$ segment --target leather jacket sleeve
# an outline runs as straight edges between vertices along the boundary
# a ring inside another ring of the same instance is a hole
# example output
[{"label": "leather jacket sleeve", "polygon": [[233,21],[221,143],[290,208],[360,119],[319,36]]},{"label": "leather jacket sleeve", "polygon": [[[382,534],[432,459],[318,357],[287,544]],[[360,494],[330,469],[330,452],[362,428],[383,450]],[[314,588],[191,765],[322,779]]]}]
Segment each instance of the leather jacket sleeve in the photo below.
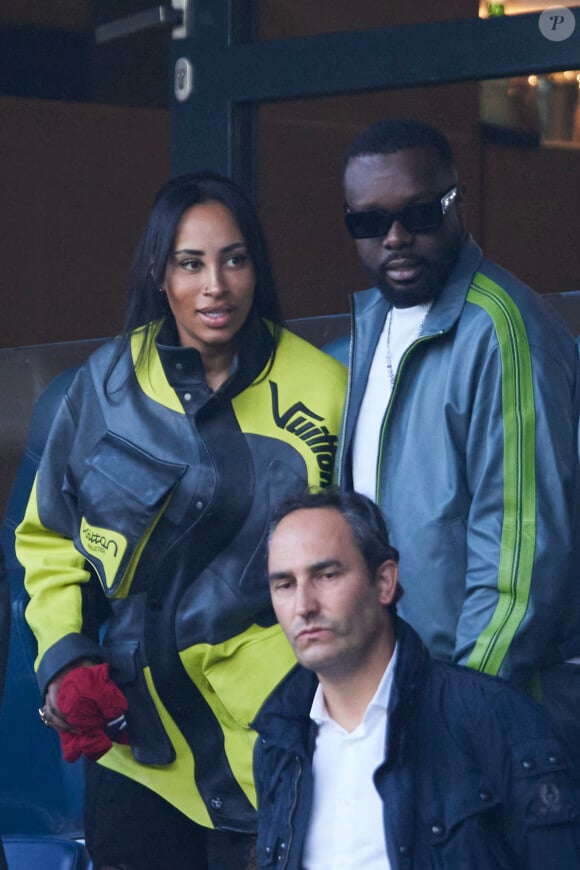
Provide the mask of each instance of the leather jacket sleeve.
[{"label": "leather jacket sleeve", "polygon": [[511,314],[516,331],[503,336],[498,326],[498,344],[492,347],[480,370],[469,425],[465,458],[467,479],[472,499],[467,525],[467,556],[466,595],[456,634],[456,661],[522,684],[530,675],[530,664],[559,655],[551,646],[550,627],[562,621],[561,606],[570,594],[570,556],[573,545],[577,477],[576,434],[577,385],[571,377],[574,366],[565,366],[545,349],[530,344],[516,308]]},{"label": "leather jacket sleeve", "polygon": [[92,658],[98,661],[102,660],[98,645],[85,633],[87,589],[95,586],[86,561],[73,544],[74,530],[73,513],[68,509],[61,482],[65,478],[67,463],[75,441],[76,425],[70,404],[66,399],[60,407],[38,470],[24,517],[16,532],[16,555],[25,568],[25,587],[31,599],[26,610],[26,618],[37,640],[38,656],[35,664],[40,691],[43,695],[47,685],[58,672],[77,659]]}]

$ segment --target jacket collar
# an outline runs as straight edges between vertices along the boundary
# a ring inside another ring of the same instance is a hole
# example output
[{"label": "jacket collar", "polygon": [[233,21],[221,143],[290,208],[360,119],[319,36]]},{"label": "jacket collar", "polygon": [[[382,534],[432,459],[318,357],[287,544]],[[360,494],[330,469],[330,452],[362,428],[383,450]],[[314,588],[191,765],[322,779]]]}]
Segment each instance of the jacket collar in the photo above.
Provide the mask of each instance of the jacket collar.
[{"label": "jacket collar", "polygon": [[305,756],[308,752],[309,736],[312,724],[309,715],[313,699],[318,683],[315,673],[297,664],[276,688],[265,702],[251,726],[264,738],[280,746],[295,751],[300,749]]},{"label": "jacket collar", "polygon": [[[167,317],[161,324],[155,339],[154,351],[149,362],[149,378],[153,392],[166,392],[168,385],[175,387],[175,370],[183,372],[181,378],[188,377],[194,381],[205,380],[204,370],[200,354],[195,348],[179,346],[177,332],[172,318]],[[242,392],[256,379],[265,368],[275,349],[275,344],[272,330],[265,322],[255,315],[250,316],[240,331],[239,352],[229,377],[216,394],[226,395],[230,398]]]},{"label": "jacket collar", "polygon": [[427,651],[416,632],[404,620],[396,619],[396,634],[399,650],[392,689],[387,710],[387,721],[385,761],[389,763],[395,756],[404,752],[405,732],[409,719],[420,698],[422,686],[428,670],[430,659]]},{"label": "jacket collar", "polygon": [[[353,319],[351,341],[351,393],[348,401],[348,412],[345,419],[343,437],[344,450],[342,455],[348,460],[355,426],[376,347],[388,313],[391,307],[377,287],[355,294],[352,298]],[[434,336],[448,332],[455,326],[462,312],[471,282],[483,259],[482,251],[469,235],[462,243],[457,260],[441,293],[430,309],[422,329],[422,336]]]},{"label": "jacket collar", "polygon": [[[263,738],[292,751],[300,751],[304,755],[310,755],[309,746],[310,736],[313,726],[309,714],[318,682],[315,674],[297,664],[268,698],[252,725]],[[429,656],[418,635],[407,623],[397,617],[395,621],[395,631],[398,647],[398,651],[388,709],[387,758],[400,732],[399,723],[404,724],[408,711],[416,702],[429,662]]]}]

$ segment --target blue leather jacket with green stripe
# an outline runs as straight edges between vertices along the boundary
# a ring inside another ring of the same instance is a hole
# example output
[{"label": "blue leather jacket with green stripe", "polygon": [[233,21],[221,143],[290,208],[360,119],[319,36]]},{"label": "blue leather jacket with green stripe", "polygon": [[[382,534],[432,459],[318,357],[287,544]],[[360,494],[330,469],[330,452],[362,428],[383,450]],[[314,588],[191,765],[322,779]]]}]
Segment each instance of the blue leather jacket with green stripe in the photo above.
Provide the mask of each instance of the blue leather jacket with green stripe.
[{"label": "blue leather jacket with green stripe", "polygon": [[[575,343],[556,313],[541,298],[511,274],[484,258],[480,248],[468,237],[442,292],[431,308],[419,336],[403,357],[382,426],[377,472],[376,499],[387,519],[394,545],[401,551],[401,582],[405,591],[399,613],[418,631],[433,657],[464,664],[526,686],[536,671],[580,654],[580,585],[572,551],[577,539],[579,360]],[[353,435],[373,354],[390,306],[376,287],[354,296],[349,385],[337,460],[338,478],[343,487],[352,485],[350,465]]]}]

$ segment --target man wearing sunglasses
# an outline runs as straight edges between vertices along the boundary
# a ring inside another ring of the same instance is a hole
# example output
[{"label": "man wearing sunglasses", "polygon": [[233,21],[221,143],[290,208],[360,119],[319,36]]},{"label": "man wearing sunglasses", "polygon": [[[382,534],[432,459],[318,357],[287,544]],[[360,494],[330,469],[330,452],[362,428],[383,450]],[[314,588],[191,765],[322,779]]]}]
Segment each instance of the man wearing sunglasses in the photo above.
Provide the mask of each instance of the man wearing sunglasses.
[{"label": "man wearing sunglasses", "polygon": [[355,295],[350,353],[350,384],[337,460],[339,482],[372,497],[382,508],[394,544],[401,553],[401,582],[406,591],[400,614],[418,631],[433,656],[506,678],[542,698],[563,735],[580,755],[580,580],[572,551],[577,541],[577,444],[580,380],[578,355],[573,339],[550,307],[515,277],[487,259],[464,227],[464,193],[447,139],[436,129],[415,121],[384,121],[362,132],[347,151],[344,167],[345,221],[375,287]]}]

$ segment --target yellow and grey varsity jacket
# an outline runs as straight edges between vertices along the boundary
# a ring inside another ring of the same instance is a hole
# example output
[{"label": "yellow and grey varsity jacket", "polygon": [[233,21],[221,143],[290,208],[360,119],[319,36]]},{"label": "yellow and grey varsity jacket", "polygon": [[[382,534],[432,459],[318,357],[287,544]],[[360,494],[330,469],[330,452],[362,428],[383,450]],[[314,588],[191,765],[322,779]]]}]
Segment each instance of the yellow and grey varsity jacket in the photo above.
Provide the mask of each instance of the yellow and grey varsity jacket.
[{"label": "yellow and grey varsity jacket", "polygon": [[237,365],[227,382],[214,394],[208,389],[197,350],[160,344],[164,334],[149,342],[142,365],[134,366],[144,337],[138,330],[114,368],[106,390],[103,383],[118,346],[114,340],[99,349],[79,371],[57,415],[42,458],[24,519],[17,530],[17,555],[25,569],[25,585],[31,599],[25,615],[38,641],[37,676],[41,691],[60,670],[81,657],[109,661],[112,676],[128,698],[130,746],[114,745],[100,763],[148,786],[200,825],[243,831],[254,830],[256,801],[251,766],[255,733],[248,727],[264,700],[294,664],[293,654],[271,611],[263,548],[272,508],[284,497],[311,485],[327,485],[331,479],[347,373],[339,363],[283,329],[272,366],[268,369],[272,343],[269,328],[260,321],[247,326]]}]

